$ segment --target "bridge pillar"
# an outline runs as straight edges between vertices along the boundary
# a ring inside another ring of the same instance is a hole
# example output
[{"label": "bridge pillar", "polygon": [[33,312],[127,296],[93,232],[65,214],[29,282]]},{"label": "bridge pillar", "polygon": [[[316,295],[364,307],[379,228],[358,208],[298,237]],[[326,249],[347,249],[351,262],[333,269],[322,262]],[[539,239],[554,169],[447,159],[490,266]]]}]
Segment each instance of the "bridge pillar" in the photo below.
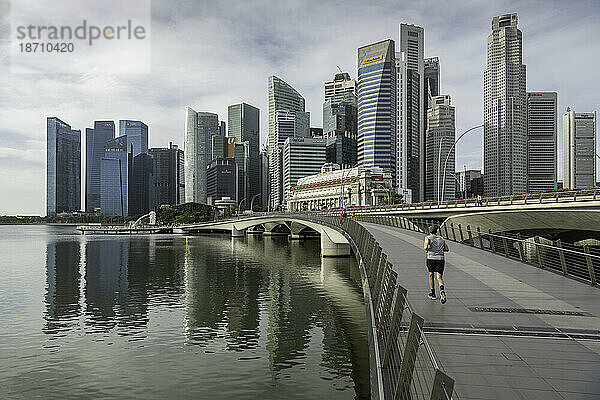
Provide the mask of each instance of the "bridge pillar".
[{"label": "bridge pillar", "polygon": [[244,230],[238,230],[233,223],[231,226],[231,236],[234,237],[245,237]]},{"label": "bridge pillar", "polygon": [[321,252],[322,256],[327,257],[342,257],[350,255],[350,245],[347,243],[337,243],[333,242],[325,230],[326,229],[322,229],[320,237],[321,245]]}]

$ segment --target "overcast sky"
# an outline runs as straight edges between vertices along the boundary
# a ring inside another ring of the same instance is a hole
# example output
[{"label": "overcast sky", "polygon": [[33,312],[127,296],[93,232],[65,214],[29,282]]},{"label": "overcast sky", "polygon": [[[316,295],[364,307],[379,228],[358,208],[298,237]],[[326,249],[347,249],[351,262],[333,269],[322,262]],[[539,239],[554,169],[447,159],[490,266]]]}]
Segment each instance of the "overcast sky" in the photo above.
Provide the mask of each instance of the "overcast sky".
[{"label": "overcast sky", "polygon": [[[441,94],[450,94],[456,109],[456,134],[482,122],[482,84],[486,58],[486,39],[491,29],[491,18],[496,15],[517,12],[523,36],[524,59],[527,69],[527,90],[557,91],[559,100],[559,136],[561,128],[560,117],[568,105],[577,112],[599,110],[598,70],[600,63],[600,4],[597,0],[579,1],[489,1],[445,0],[369,2],[355,0],[335,1],[201,1],[184,0],[152,1],[151,52],[151,70],[149,74],[101,75],[84,71],[77,75],[10,73],[10,58],[6,50],[10,27],[8,1],[0,0],[1,25],[0,70],[0,214],[45,214],[45,122],[47,116],[56,116],[83,132],[97,119],[139,119],[149,124],[149,143],[151,147],[167,146],[170,140],[183,147],[184,109],[188,105],[196,110],[216,112],[225,121],[227,105],[244,101],[261,109],[261,138],[265,143],[267,134],[267,76],[278,75],[305,96],[312,126],[322,126],[323,83],[333,77],[338,67],[356,77],[357,47],[388,38],[398,41],[398,23],[421,25],[425,31],[425,56],[441,58]],[[457,169],[482,167],[482,135],[481,130],[467,135],[457,147]]]}]

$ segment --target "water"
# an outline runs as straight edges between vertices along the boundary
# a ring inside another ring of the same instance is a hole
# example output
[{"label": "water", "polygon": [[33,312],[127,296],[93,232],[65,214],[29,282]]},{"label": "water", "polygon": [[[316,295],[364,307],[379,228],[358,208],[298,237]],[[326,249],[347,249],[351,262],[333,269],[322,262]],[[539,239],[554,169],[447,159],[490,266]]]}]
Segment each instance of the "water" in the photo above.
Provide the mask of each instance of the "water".
[{"label": "water", "polygon": [[136,398],[152,399],[183,398],[237,399],[316,398],[338,399],[369,398],[369,374],[366,323],[358,270],[353,258],[320,259],[318,240],[288,242],[286,238],[250,237],[233,239],[227,236],[100,236],[80,235],[71,227],[45,226],[0,226],[0,393],[2,398]]}]

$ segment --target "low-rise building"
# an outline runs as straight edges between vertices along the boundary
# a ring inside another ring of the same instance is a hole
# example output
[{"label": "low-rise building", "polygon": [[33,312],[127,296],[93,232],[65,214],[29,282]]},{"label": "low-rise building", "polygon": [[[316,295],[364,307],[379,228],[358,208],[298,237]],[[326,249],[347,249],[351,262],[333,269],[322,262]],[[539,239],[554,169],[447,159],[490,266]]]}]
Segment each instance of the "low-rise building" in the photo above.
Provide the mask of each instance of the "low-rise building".
[{"label": "low-rise building", "polygon": [[288,199],[288,211],[316,210],[340,207],[374,205],[385,203],[389,200],[390,192],[392,188],[392,173],[379,167],[367,167],[359,166],[351,169],[332,170],[328,167],[328,172],[324,172],[299,179],[296,186],[291,187]]}]

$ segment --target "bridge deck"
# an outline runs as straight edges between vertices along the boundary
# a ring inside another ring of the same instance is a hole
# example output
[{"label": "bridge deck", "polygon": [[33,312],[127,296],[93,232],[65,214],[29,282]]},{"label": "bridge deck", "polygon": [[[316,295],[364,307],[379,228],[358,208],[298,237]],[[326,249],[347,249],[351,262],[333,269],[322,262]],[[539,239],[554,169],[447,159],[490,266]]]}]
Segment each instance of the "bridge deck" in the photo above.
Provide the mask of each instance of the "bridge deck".
[{"label": "bridge deck", "polygon": [[[425,318],[425,331],[443,368],[456,380],[456,392],[460,399],[600,399],[600,291],[588,285],[466,245],[449,243],[450,251],[447,255],[444,276],[448,301],[444,306],[427,298],[428,289],[422,246],[424,234],[370,223],[362,223],[373,234],[397,272],[399,282],[408,289],[409,299],[415,311]],[[536,313],[523,313],[523,309],[535,309]],[[578,312],[584,315],[567,315]]]}]

